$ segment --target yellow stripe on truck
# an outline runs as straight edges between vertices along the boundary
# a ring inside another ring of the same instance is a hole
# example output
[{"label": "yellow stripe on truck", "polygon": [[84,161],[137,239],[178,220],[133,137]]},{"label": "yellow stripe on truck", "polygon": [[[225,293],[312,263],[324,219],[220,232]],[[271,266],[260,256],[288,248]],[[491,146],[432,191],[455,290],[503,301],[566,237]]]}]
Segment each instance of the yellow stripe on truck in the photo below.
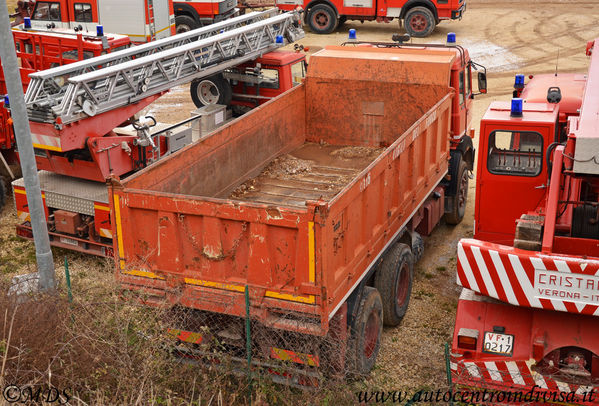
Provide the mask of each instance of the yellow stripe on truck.
[{"label": "yellow stripe on truck", "polygon": [[314,283],[315,281],[315,247],[314,226],[314,222],[308,222],[309,254],[309,282]]},{"label": "yellow stripe on truck", "polygon": [[117,228],[117,234],[118,252],[120,260],[120,269],[124,269],[125,265],[124,256],[124,251],[122,233],[122,227],[120,209],[120,200],[118,195],[114,193],[114,200],[115,216]]},{"label": "yellow stripe on truck", "polygon": [[32,143],[33,147],[35,148],[49,150],[53,151],[62,152],[62,150],[60,147],[44,145],[35,143]]}]

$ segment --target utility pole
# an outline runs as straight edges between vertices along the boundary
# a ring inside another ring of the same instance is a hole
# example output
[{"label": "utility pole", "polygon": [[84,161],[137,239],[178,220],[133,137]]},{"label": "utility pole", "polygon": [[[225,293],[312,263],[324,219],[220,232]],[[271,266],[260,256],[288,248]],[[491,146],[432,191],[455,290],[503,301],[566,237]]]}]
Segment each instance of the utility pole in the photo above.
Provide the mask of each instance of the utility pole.
[{"label": "utility pole", "polygon": [[15,134],[27,197],[36,252],[37,266],[39,277],[39,288],[44,291],[53,290],[56,286],[55,273],[42,199],[30,129],[23,91],[8,12],[7,5],[0,5],[0,58],[3,68],[14,126]]}]

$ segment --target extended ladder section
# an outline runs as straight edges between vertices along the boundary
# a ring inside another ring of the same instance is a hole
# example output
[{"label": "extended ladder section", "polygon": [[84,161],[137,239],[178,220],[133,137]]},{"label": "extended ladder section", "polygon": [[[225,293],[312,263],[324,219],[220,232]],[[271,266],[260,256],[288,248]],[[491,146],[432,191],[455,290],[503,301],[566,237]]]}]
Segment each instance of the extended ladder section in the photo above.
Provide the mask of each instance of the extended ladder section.
[{"label": "extended ladder section", "polygon": [[93,116],[136,102],[197,78],[208,76],[225,69],[256,58],[263,54],[304,37],[299,13],[293,12],[277,15],[276,9],[264,12],[252,13],[158,41],[33,74],[25,98],[30,119],[35,122],[52,123],[58,126],[74,122],[87,116]]}]

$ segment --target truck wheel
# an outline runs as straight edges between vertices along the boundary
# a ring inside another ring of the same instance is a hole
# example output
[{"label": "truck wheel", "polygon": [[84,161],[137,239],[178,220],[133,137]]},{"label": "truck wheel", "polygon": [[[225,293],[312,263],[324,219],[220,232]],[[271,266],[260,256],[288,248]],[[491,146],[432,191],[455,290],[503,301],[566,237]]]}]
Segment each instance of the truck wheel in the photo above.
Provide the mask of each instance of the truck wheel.
[{"label": "truck wheel", "polygon": [[457,225],[462,221],[465,214],[468,194],[468,185],[469,179],[467,163],[461,158],[456,173],[457,187],[455,196],[453,198],[452,211],[444,214],[446,223],[453,225]]},{"label": "truck wheel", "polygon": [[350,363],[351,372],[359,376],[367,375],[374,366],[380,346],[383,325],[382,321],[383,317],[383,307],[380,294],[374,287],[365,287],[362,298],[359,305],[355,320],[352,324],[352,329],[348,347],[348,360]]},{"label": "truck wheel", "polygon": [[190,88],[191,97],[196,107],[200,108],[208,105],[215,104],[230,105],[232,98],[232,90],[230,84],[220,73],[206,78],[192,81]]},{"label": "truck wheel", "polygon": [[414,7],[406,13],[404,22],[407,33],[413,37],[427,37],[432,33],[436,25],[433,13],[428,9],[424,7]]},{"label": "truck wheel", "polygon": [[1,176],[0,177],[0,210],[3,208],[6,202],[7,192],[5,183],[5,179]]},{"label": "truck wheel", "polygon": [[414,263],[416,263],[421,259],[424,252],[424,242],[422,237],[419,233],[415,232],[413,232],[412,243],[412,249],[413,259]]},{"label": "truck wheel", "polygon": [[176,16],[175,20],[176,26],[176,32],[177,34],[190,31],[199,28],[199,26],[195,20],[191,17],[186,15],[179,15],[181,16]]},{"label": "truck wheel", "polygon": [[335,11],[329,6],[325,4],[318,4],[310,9],[308,17],[308,24],[310,28],[314,33],[319,34],[328,34],[332,32],[336,29],[338,22]]},{"label": "truck wheel", "polygon": [[384,324],[388,326],[398,326],[407,311],[411,292],[413,280],[413,257],[411,249],[406,245],[402,243],[398,243],[388,251],[375,275],[375,287],[380,293],[383,303]]}]

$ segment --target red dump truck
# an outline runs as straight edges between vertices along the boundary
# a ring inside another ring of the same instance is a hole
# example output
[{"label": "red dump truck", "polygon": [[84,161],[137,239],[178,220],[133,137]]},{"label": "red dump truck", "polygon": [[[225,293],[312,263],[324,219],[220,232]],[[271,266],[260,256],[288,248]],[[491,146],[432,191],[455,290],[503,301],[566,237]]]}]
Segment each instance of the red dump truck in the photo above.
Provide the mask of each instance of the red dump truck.
[{"label": "red dump truck", "polygon": [[[243,317],[246,313],[244,294],[247,287],[251,320],[278,338],[271,342],[251,336],[260,353],[253,355],[265,367],[275,359],[288,360],[300,377],[324,363],[366,374],[375,365],[383,324],[397,326],[406,312],[412,284],[413,264],[424,248],[419,234],[429,234],[445,213],[445,198],[454,188],[453,199],[465,204],[468,165],[472,165],[473,150],[462,150],[472,143],[466,132],[456,133],[452,114],[459,114],[454,122],[464,128],[469,121],[471,63],[467,51],[457,46],[417,47],[387,44],[385,48],[340,46],[325,48],[312,56],[306,81],[220,129],[201,142],[192,145],[122,181],[113,180],[109,186],[118,279],[126,289],[145,293],[145,303],[184,306],[212,321],[201,334],[174,329],[179,340],[196,344],[209,335],[216,336],[236,354],[244,351]],[[337,345],[327,351],[323,343],[332,338]],[[462,220],[452,212],[447,214],[450,223]],[[456,159],[459,172],[450,169]],[[307,382],[293,375],[294,383]]]}]

